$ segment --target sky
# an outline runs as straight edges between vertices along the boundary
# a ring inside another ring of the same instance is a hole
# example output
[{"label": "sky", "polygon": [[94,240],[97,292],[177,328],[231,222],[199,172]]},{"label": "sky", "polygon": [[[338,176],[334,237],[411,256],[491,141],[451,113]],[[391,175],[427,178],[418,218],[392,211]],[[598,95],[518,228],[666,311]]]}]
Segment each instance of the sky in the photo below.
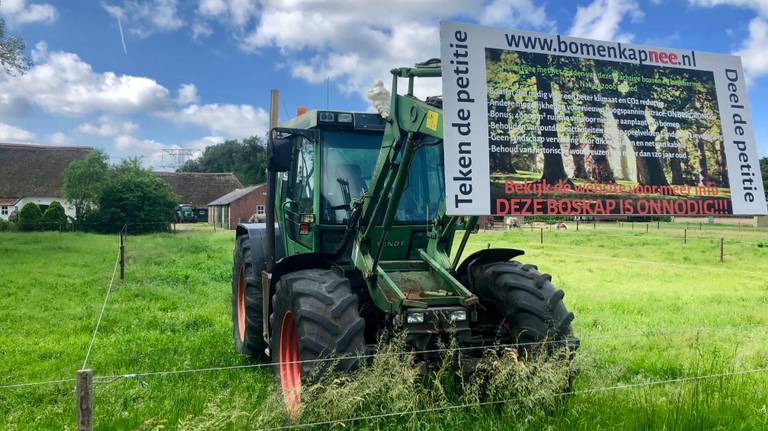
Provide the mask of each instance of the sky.
[{"label": "sky", "polygon": [[8,33],[24,38],[33,66],[26,74],[13,76],[0,70],[0,142],[91,146],[105,150],[113,161],[140,156],[146,165],[158,169],[170,162],[161,149],[185,148],[198,152],[213,143],[267,133],[270,88],[280,89],[280,121],[293,117],[297,108],[367,111],[371,109],[365,95],[375,79],[389,81],[389,70],[439,56],[439,21],[449,20],[597,39],[740,55],[749,84],[749,97],[760,157],[768,153],[768,0],[584,0],[580,1],[492,0],[97,0],[0,0],[0,15],[6,22]]}]

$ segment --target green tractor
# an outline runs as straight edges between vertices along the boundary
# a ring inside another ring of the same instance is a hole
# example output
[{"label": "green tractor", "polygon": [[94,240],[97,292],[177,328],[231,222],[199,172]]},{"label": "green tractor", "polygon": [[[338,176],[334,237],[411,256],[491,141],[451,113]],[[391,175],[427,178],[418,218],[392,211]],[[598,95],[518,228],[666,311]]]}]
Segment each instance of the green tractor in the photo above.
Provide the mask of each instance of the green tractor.
[{"label": "green tractor", "polygon": [[[415,352],[434,350],[439,343],[453,338],[468,356],[481,354],[484,347],[501,344],[538,344],[575,349],[579,341],[572,335],[571,322],[575,316],[563,305],[564,292],[553,287],[550,276],[539,272],[536,266],[512,260],[524,251],[504,248],[483,249],[461,260],[469,236],[475,229],[478,217],[446,216],[442,144],[442,105],[440,99],[421,100],[412,95],[415,78],[442,76],[437,62],[392,70],[391,111],[386,119],[377,114],[324,111],[309,111],[270,131],[268,146],[268,192],[265,224],[242,224],[237,227],[232,286],[232,315],[236,350],[255,359],[271,359],[289,409],[298,410],[301,385],[321,358],[336,358],[335,367],[343,371],[355,369],[361,356],[374,350],[381,334],[405,333],[406,341]],[[398,79],[408,79],[407,94],[397,95]],[[434,353],[418,354],[427,362],[436,359]],[[462,233],[452,254],[451,249],[457,232]]]}]

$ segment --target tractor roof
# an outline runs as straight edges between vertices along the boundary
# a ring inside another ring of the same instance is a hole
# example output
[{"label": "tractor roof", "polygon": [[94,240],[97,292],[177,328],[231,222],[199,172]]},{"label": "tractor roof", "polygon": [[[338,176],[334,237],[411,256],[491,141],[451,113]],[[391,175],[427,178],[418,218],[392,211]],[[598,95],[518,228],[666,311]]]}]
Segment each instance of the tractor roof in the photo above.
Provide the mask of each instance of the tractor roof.
[{"label": "tractor roof", "polygon": [[322,128],[347,128],[359,130],[384,131],[385,121],[380,115],[372,113],[340,111],[320,110],[311,110],[300,115],[281,124],[282,127],[299,129]]}]

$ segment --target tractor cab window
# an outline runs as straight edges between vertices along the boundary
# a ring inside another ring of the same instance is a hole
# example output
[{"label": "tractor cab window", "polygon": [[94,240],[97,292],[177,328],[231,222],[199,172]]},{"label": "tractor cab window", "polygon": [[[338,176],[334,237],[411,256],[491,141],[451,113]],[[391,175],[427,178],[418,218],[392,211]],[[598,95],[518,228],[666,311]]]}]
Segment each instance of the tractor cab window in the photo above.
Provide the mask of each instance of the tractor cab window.
[{"label": "tractor cab window", "polygon": [[321,222],[329,224],[346,224],[350,215],[350,203],[367,191],[374,171],[381,143],[381,135],[373,134],[354,133],[342,131],[329,131],[324,133],[321,159],[323,164],[321,191]]},{"label": "tractor cab window", "polygon": [[407,180],[395,216],[396,224],[429,224],[437,215],[441,201],[445,197],[442,149],[441,140],[431,136],[423,136],[417,142],[412,158]]},{"label": "tractor cab window", "polygon": [[314,143],[302,137],[297,137],[300,141],[296,148],[294,159],[295,169],[290,170],[295,174],[289,195],[290,198],[293,202],[293,210],[300,214],[313,213],[313,197],[314,149]]},{"label": "tractor cab window", "polygon": [[292,155],[292,165],[286,183],[285,199],[283,206],[289,237],[307,247],[312,247],[313,241],[313,235],[300,232],[301,214],[314,214],[314,184],[313,179],[314,171],[315,143],[303,137],[295,136],[296,142]]}]

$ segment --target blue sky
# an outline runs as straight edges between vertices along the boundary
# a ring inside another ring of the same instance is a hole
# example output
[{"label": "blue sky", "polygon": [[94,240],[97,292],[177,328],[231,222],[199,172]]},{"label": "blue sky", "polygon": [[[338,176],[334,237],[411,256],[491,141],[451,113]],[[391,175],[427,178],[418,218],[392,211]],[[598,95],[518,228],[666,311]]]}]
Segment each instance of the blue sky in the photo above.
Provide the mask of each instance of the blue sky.
[{"label": "blue sky", "polygon": [[[25,76],[10,76],[0,71],[0,142],[36,143],[51,145],[88,145],[105,149],[115,161],[128,156],[142,156],[146,164],[158,167],[162,148],[186,148],[197,150],[224,139],[266,133],[269,88],[281,90],[281,119],[291,118],[297,107],[367,110],[366,91],[375,79],[387,79],[388,69],[438,56],[438,23],[445,19],[561,34],[741,55],[750,80],[749,95],[760,156],[768,154],[768,0],[612,0],[554,1],[518,0],[392,0],[388,1],[348,0],[119,0],[89,1],[0,0],[0,15],[6,20],[9,32],[23,37],[35,65]],[[440,92],[438,83],[428,92]]]}]

